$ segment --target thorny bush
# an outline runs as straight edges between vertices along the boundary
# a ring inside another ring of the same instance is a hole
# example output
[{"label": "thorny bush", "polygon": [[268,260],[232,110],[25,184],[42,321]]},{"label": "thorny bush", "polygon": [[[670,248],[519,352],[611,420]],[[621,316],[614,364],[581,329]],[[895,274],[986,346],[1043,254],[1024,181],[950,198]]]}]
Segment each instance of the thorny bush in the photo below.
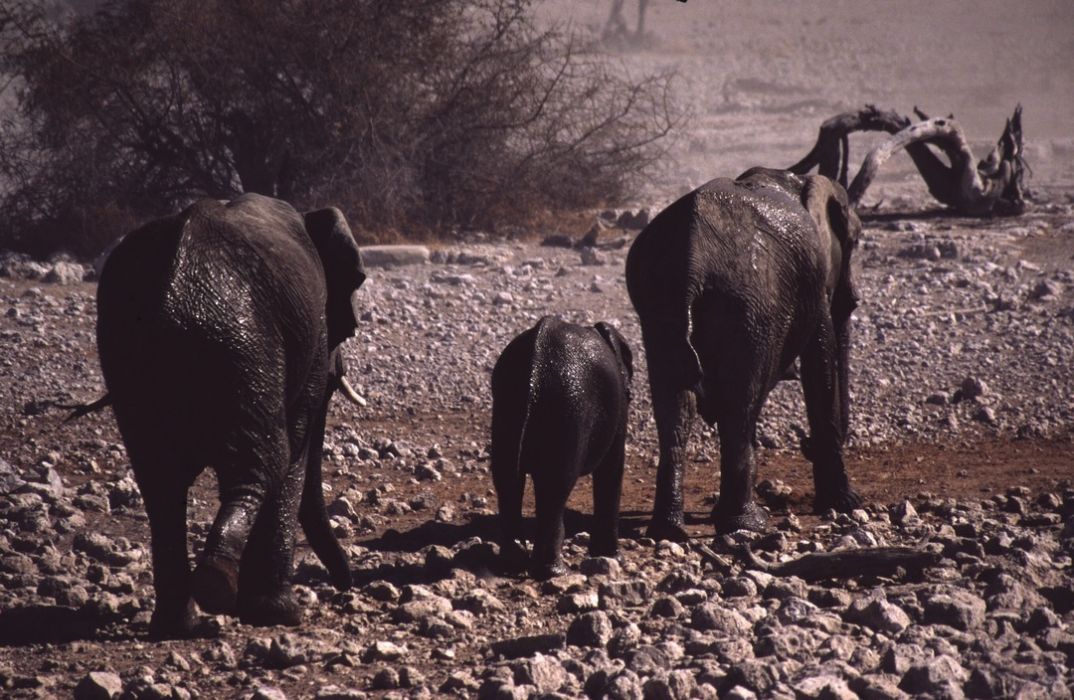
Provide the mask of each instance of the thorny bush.
[{"label": "thorny bush", "polygon": [[159,216],[200,196],[226,198],[253,191],[288,199],[300,208],[333,204],[342,207],[360,232],[413,231],[440,233],[461,227],[490,227],[524,221],[540,212],[609,204],[619,200],[660,153],[660,140],[678,121],[668,101],[670,76],[625,77],[572,33],[537,23],[530,0],[112,0],[89,14],[61,15],[49,10],[47,0],[15,0],[0,11],[3,66],[17,103],[0,129],[0,246],[44,253],[59,247],[86,256],[100,249],[111,221]]}]

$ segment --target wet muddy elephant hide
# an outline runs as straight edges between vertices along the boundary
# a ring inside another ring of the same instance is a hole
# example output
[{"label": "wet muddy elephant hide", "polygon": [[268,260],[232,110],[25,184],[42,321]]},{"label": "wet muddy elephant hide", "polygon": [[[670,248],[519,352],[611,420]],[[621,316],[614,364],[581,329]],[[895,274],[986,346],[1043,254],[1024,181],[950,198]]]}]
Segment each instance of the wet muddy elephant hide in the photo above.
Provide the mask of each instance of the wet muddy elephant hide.
[{"label": "wet muddy elephant hide", "polygon": [[[321,460],[326,411],[333,391],[345,382],[339,346],[357,328],[351,297],[366,279],[360,254],[342,213],[332,208],[301,214],[283,201],[246,194],[233,201],[202,200],[177,215],[152,222],[126,236],[105,262],[98,289],[98,346],[105,383],[150,520],[156,602],[150,630],[156,636],[181,636],[190,632],[195,622],[192,599],[206,612],[234,614],[253,624],[298,624],[301,615],[290,586],[295,533],[298,523],[339,589],[351,585],[347,560],[328,525],[321,487]],[[187,492],[197,475],[208,465],[215,469],[221,503],[194,574],[189,571],[186,536]]]}]

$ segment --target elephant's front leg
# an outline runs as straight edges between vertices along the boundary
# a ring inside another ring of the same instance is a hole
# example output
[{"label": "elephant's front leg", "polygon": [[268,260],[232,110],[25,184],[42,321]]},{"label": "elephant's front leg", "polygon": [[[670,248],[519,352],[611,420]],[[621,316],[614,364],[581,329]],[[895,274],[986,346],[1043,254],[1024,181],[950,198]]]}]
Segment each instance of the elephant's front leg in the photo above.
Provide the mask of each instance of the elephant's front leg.
[{"label": "elephant's front leg", "polygon": [[686,450],[695,410],[695,398],[691,389],[674,386],[671,377],[675,375],[657,361],[650,361],[650,383],[660,451],[652,521],[647,530],[647,536],[657,540],[687,541],[688,535],[684,528],[683,480]]},{"label": "elephant's front leg", "polygon": [[831,319],[826,313],[818,326],[818,331],[805,348],[801,356],[803,390],[810,429],[810,436],[803,446],[803,452],[813,465],[815,489],[814,510],[820,514],[830,509],[846,512],[861,506],[861,498],[851,487],[842,457],[844,418],[841,414],[841,393],[836,357],[836,341]]}]

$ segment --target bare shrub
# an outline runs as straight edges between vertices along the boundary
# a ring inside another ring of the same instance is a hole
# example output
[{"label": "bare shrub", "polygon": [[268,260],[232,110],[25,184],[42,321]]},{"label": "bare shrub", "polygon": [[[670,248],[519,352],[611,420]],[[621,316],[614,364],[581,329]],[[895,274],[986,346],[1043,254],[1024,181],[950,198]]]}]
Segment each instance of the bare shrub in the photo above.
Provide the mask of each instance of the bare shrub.
[{"label": "bare shrub", "polygon": [[340,205],[360,229],[437,231],[522,221],[537,211],[615,203],[659,153],[658,142],[677,120],[668,103],[669,76],[624,79],[570,34],[535,25],[530,0],[132,0],[108,2],[96,13],[59,22],[49,20],[41,0],[15,0],[0,21],[6,44],[3,69],[19,78],[17,117],[0,128],[1,245],[105,203],[140,216],[158,215],[199,196],[228,197],[247,191],[287,198],[299,206]]}]

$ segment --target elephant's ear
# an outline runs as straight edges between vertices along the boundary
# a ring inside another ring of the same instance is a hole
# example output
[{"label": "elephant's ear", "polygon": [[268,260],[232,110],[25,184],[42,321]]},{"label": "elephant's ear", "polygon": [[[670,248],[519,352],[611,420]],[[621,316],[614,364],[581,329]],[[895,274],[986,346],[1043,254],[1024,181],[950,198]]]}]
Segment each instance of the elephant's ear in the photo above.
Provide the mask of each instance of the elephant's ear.
[{"label": "elephant's ear", "polygon": [[364,282],[366,275],[359,250],[343,214],[336,207],[307,212],[304,216],[305,228],[318,252],[325,275],[327,296],[326,301],[326,316],[329,350],[333,349],[353,334],[358,324],[351,302],[352,295]]},{"label": "elephant's ear", "polygon": [[851,257],[859,242],[861,231],[860,220],[851,206],[845,188],[823,176],[809,176],[802,190],[802,202],[821,232],[831,236],[831,257],[833,278],[828,281],[833,291],[832,305],[838,316],[847,315],[857,306],[858,296],[852,273]]},{"label": "elephant's ear", "polygon": [[604,322],[599,322],[593,327],[604,339],[612,350],[625,374],[627,392],[629,397],[630,384],[634,374],[632,351],[624,338],[616,328]]}]

